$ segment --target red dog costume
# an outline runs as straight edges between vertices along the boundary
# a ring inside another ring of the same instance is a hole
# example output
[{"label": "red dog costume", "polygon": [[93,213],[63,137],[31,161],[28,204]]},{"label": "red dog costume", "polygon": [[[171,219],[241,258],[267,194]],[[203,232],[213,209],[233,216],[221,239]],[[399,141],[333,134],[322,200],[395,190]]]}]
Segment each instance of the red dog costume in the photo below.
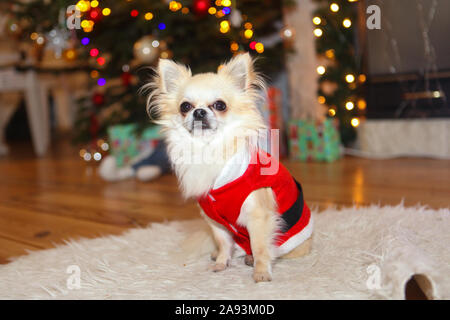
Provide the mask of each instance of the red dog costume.
[{"label": "red dog costume", "polygon": [[270,160],[266,165],[260,162],[263,156],[272,161],[277,161],[264,152],[260,151],[252,159],[244,174],[227,184],[216,189],[212,189],[209,193],[197,200],[207,216],[227,228],[231,233],[235,241],[248,255],[252,254],[249,235],[246,228],[237,224],[242,205],[250,193],[257,189],[269,187],[273,190],[278,208],[278,212],[282,221],[282,226],[275,241],[278,256],[285,254],[292,250],[310,237],[312,233],[312,221],[310,211],[303,199],[303,194],[300,184],[294,179],[283,165],[278,162],[278,171],[271,175],[264,175],[262,169],[270,167]]}]

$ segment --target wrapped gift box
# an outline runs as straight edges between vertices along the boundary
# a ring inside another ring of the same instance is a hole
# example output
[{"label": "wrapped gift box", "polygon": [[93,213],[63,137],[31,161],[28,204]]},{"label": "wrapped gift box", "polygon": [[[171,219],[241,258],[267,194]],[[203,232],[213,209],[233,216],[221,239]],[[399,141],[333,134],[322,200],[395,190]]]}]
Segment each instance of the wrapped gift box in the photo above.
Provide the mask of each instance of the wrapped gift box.
[{"label": "wrapped gift box", "polygon": [[155,125],[150,126],[139,133],[137,133],[137,126],[134,124],[125,124],[123,125],[116,125],[108,128],[108,136],[110,147],[110,152],[116,159],[117,166],[121,167],[130,163],[138,156],[143,153],[151,153],[161,138],[159,131],[161,129]]},{"label": "wrapped gift box", "polygon": [[305,161],[324,161],[331,162],[341,157],[341,147],[340,138],[337,125],[332,119],[328,118],[324,121],[302,120],[295,120],[290,122],[289,127],[289,149],[291,158],[296,160]]}]

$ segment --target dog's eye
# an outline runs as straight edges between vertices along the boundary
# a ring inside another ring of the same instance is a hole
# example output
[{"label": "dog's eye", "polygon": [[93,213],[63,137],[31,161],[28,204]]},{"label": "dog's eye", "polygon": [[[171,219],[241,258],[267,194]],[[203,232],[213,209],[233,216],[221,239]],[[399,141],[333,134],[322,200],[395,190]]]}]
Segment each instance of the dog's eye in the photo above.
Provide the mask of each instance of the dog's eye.
[{"label": "dog's eye", "polygon": [[214,101],[213,108],[216,109],[218,111],[224,111],[226,109],[226,105],[224,101],[219,100],[215,102]]},{"label": "dog's eye", "polygon": [[183,113],[185,113],[191,110],[193,106],[188,102],[183,102],[180,106],[180,111]]}]

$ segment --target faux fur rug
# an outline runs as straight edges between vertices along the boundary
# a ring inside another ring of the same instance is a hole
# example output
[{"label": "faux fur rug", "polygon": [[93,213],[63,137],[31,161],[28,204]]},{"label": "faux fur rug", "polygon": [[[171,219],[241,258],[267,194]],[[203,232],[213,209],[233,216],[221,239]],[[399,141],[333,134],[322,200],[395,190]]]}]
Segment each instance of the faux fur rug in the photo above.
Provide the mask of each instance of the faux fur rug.
[{"label": "faux fur rug", "polygon": [[375,206],[357,209],[328,210],[314,215],[315,227],[312,252],[307,256],[293,260],[278,260],[273,267],[273,282],[255,284],[251,276],[252,269],[244,264],[242,257],[235,257],[230,268],[217,274],[207,270],[211,263],[209,255],[213,248],[213,243],[202,220],[198,220],[153,224],[145,229],[133,229],[123,235],[69,242],[65,245],[52,249],[31,253],[0,267],[0,299],[45,299],[404,299],[405,283],[414,275],[429,297],[436,299],[450,299],[450,213],[449,209],[431,210],[423,207],[407,208],[400,206],[379,208]]}]

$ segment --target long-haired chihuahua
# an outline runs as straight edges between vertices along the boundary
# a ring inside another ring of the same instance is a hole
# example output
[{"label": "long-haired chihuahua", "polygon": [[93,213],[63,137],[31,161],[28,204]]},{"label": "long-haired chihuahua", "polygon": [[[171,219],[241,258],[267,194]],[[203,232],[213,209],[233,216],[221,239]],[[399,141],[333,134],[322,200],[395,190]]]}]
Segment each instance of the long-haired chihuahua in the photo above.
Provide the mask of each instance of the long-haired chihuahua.
[{"label": "long-haired chihuahua", "polygon": [[254,267],[253,277],[256,282],[272,280],[272,261],[278,257],[298,257],[310,252],[313,224],[309,208],[304,201],[301,186],[273,154],[260,146],[261,134],[267,130],[258,107],[265,98],[265,83],[255,71],[251,56],[247,53],[238,55],[218,69],[217,73],[204,73],[195,75],[185,66],[162,58],[156,70],[156,77],[144,87],[151,90],[148,99],[148,114],[156,114],[156,122],[161,125],[168,147],[168,153],[183,194],[187,198],[192,197],[198,200],[202,215],[211,227],[218,250],[211,255],[215,262],[210,268],[216,272],[229,267],[234,250],[245,254],[245,263]]}]

